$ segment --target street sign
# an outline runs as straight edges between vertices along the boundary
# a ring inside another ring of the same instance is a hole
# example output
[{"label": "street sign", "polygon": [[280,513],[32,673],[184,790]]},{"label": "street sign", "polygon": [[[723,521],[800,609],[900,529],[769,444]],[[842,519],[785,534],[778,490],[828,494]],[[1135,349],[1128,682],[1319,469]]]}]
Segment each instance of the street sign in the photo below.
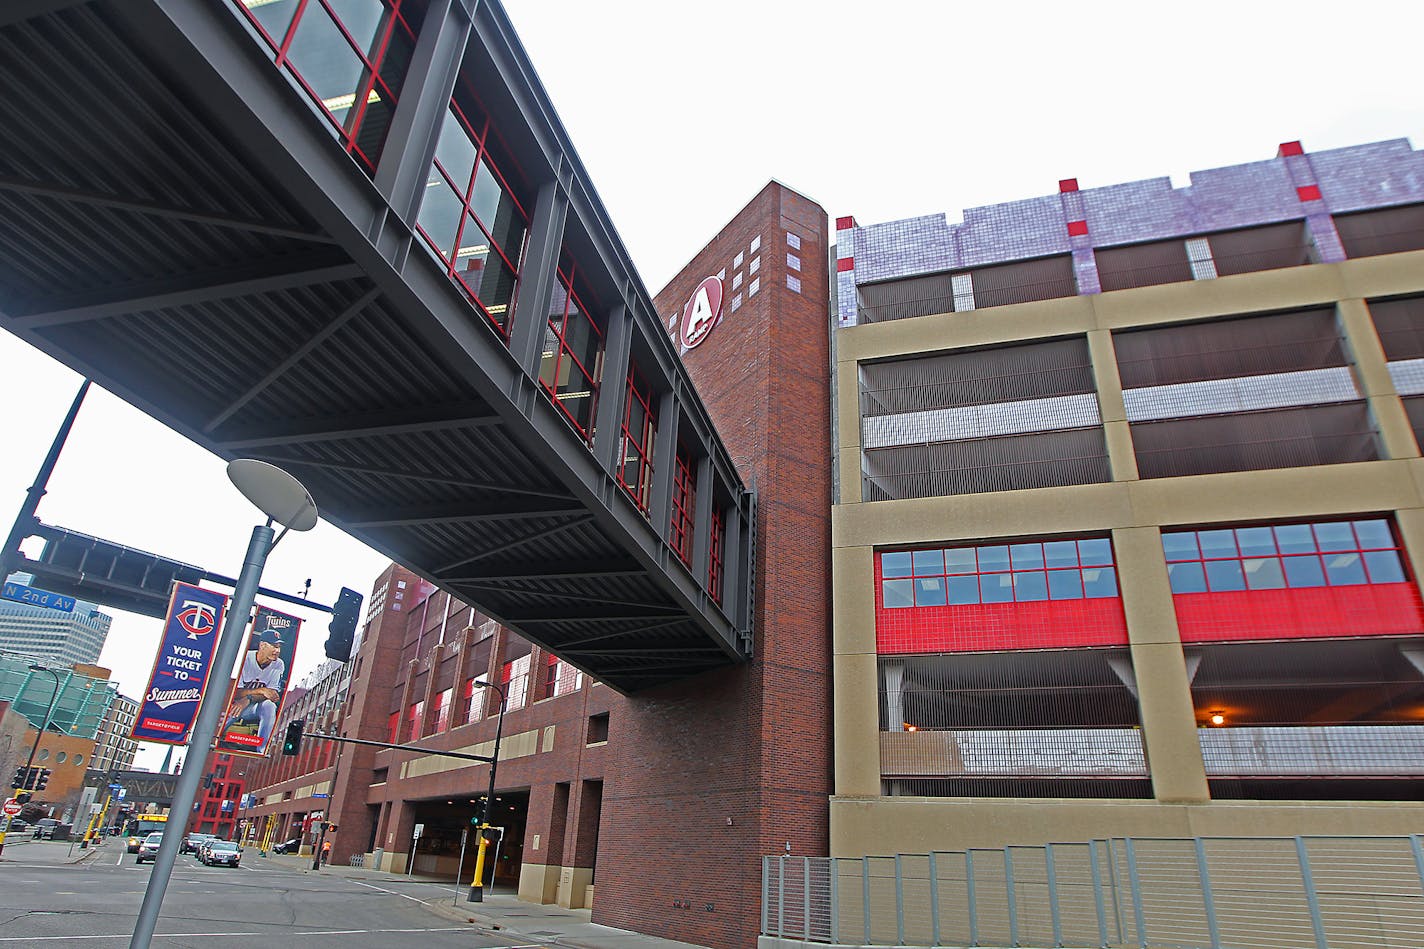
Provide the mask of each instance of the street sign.
[{"label": "street sign", "polygon": [[322,799],[330,799],[330,793],[313,793],[312,796],[313,798]]},{"label": "street sign", "polygon": [[5,801],[3,808],[0,809],[4,816],[11,818],[18,816],[21,812],[23,808],[20,802],[13,798]]},{"label": "street sign", "polygon": [[26,605],[69,613],[75,609],[76,597],[67,596],[16,582],[6,581],[0,588],[0,598],[15,601]]},{"label": "street sign", "polygon": [[415,823],[414,828],[413,837],[417,839],[423,835],[424,825],[423,823]]}]

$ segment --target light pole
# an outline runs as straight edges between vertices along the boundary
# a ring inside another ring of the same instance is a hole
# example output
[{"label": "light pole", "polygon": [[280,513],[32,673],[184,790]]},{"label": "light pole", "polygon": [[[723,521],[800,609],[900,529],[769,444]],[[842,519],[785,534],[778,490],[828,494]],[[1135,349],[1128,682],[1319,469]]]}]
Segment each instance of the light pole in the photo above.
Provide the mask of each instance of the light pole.
[{"label": "light pole", "polygon": [[483,902],[483,877],[485,857],[488,844],[485,834],[490,822],[496,782],[496,776],[502,730],[503,716],[507,702],[504,690],[499,686],[487,681],[476,681],[472,684],[477,687],[494,689],[500,695],[500,704],[493,755],[490,764],[490,775],[488,792],[485,798],[479,825],[479,837],[475,870],[467,901],[476,902]]},{"label": "light pole", "polygon": [[[238,459],[228,464],[228,477],[244,496],[268,517],[266,524],[254,525],[211,668],[218,684],[204,693],[189,741],[187,760],[199,754],[198,764],[183,768],[177,779],[169,812],[190,817],[203,771],[202,762],[216,734],[219,718],[226,700],[226,684],[240,651],[242,640],[251,615],[268,554],[288,530],[306,531],[317,525],[317,509],[308,492],[295,478],[275,466],[249,459]],[[181,844],[181,833],[165,833],[162,837],[131,940],[129,949],[149,949],[159,912]],[[273,521],[283,525],[283,532],[274,539]]]},{"label": "light pole", "polygon": [[[38,726],[35,740],[28,758],[26,769],[27,779],[32,771],[39,744],[45,730],[51,722],[59,693],[60,679],[57,671],[39,664],[31,663],[28,667],[30,671],[39,672],[46,672],[54,677],[54,685],[52,691],[52,697],[43,720]],[[29,783],[33,783],[32,778]]]},{"label": "light pole", "polygon": [[[57,671],[36,663],[30,663],[29,669],[36,672],[40,671],[47,672],[55,678],[51,699],[43,720],[37,726],[36,737],[29,755],[24,774],[25,778],[24,784],[31,785],[39,783],[33,779],[33,766],[39,744],[45,729],[51,721],[58,698],[60,682]],[[4,841],[13,818],[6,817],[3,828],[0,828],[0,852],[3,852]],[[21,787],[15,786],[15,792],[21,791]]]}]

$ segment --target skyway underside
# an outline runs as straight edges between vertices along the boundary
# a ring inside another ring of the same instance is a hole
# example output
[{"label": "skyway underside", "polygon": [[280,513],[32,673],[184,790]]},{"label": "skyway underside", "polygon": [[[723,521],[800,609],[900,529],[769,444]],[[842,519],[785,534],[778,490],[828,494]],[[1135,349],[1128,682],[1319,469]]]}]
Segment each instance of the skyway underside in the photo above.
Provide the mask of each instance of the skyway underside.
[{"label": "skyway underside", "polygon": [[364,175],[237,28],[222,4],[132,0],[87,4],[25,0],[0,15],[0,325],[225,458],[255,457],[286,468],[308,485],[326,518],[622,692],[634,691],[745,658],[749,636],[693,581],[510,354],[413,239]]}]

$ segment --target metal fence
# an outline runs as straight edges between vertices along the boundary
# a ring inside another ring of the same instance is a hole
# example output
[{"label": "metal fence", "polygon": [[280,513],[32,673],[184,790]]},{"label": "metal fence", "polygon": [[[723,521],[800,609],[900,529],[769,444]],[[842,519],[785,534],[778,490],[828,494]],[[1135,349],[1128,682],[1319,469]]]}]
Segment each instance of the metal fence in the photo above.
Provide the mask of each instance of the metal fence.
[{"label": "metal fence", "polygon": [[1424,945],[1424,836],[1393,837],[1119,838],[1073,843],[864,858],[764,857],[763,866],[762,935],[790,941],[847,946],[1102,947],[1108,949],[1415,949]]}]

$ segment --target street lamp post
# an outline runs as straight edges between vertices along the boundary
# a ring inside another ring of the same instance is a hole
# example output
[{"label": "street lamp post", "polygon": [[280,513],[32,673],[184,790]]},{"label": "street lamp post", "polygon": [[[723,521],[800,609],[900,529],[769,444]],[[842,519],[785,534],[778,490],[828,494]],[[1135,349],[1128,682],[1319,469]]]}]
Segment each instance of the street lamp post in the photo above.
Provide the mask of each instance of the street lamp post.
[{"label": "street lamp post", "polygon": [[[230,462],[226,471],[235,486],[268,518],[266,524],[254,525],[211,668],[217,673],[212,677],[224,685],[239,655],[242,639],[251,615],[268,554],[288,530],[306,531],[317,525],[318,511],[308,492],[295,478],[273,466],[247,458]],[[217,732],[227,689],[220,685],[204,692],[190,738],[188,759],[198,754],[197,764],[184,768],[177,778],[169,812],[190,816],[203,770],[201,763]],[[148,949],[181,842],[180,833],[163,834],[130,943],[130,949]],[[274,538],[273,521],[283,525],[282,533]]]},{"label": "street lamp post", "polygon": [[485,833],[490,825],[496,782],[497,767],[502,730],[503,715],[507,704],[506,694],[500,686],[488,681],[475,681],[473,686],[493,689],[500,695],[500,704],[493,755],[490,764],[490,774],[488,792],[485,798],[479,825],[479,838],[474,876],[467,898],[469,902],[483,902],[483,877],[485,858],[488,842]]},{"label": "street lamp post", "polygon": [[33,663],[28,666],[30,671],[49,673],[54,679],[51,699],[43,721],[38,726],[35,740],[28,758],[26,770],[27,774],[32,770],[42,735],[51,722],[58,697],[60,685],[60,678],[57,671],[42,665]]},{"label": "street lamp post", "polygon": [[[25,774],[27,784],[37,783],[32,778],[34,764],[39,744],[45,730],[52,720],[59,693],[60,679],[57,671],[39,664],[31,663],[28,669],[35,672],[47,672],[53,676],[54,682],[51,699],[43,720],[37,726],[36,736],[28,757]],[[9,829],[12,818],[6,816],[3,828],[0,828],[0,852],[3,852],[4,841]],[[22,789],[17,786],[16,792]]]}]

